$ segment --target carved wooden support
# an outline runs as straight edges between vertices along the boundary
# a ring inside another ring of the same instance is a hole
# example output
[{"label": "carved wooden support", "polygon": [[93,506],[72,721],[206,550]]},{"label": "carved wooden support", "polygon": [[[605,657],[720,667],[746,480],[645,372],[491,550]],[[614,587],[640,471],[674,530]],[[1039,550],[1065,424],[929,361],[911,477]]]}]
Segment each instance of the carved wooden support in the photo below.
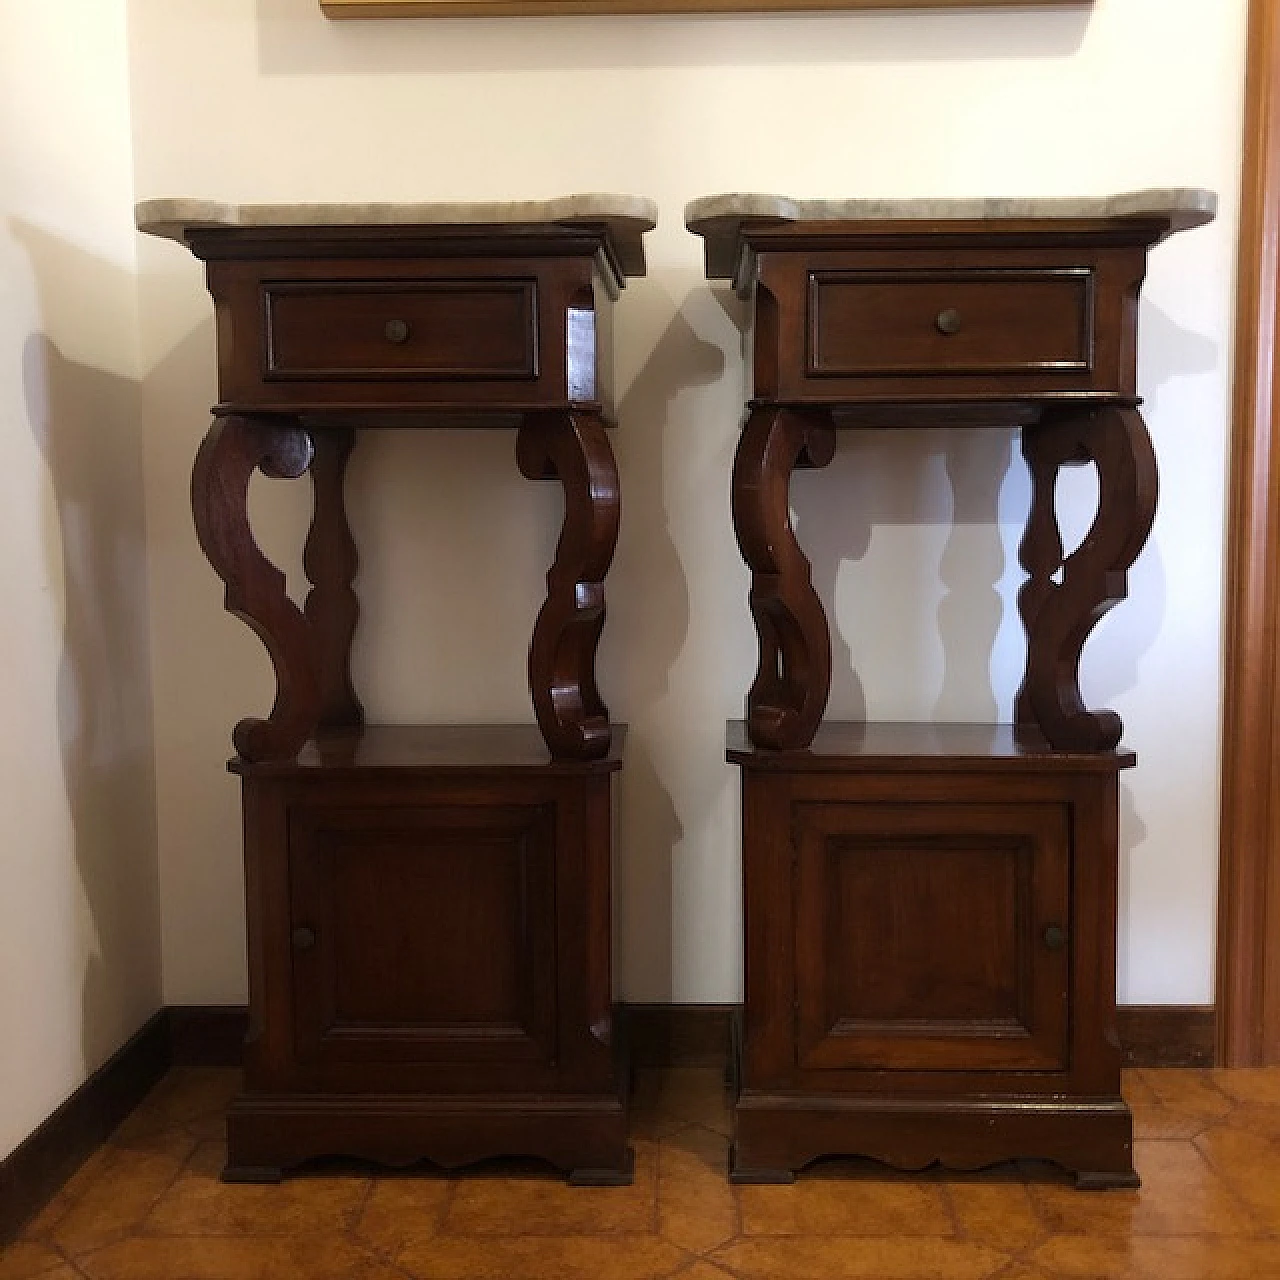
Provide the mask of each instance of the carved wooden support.
[{"label": "carved wooden support", "polygon": [[310,467],[314,494],[314,513],[304,552],[304,566],[309,581],[313,584],[305,603],[305,614],[311,633],[316,672],[320,685],[321,707],[318,727],[322,730],[357,728],[364,723],[364,712],[350,678],[350,652],[359,614],[359,601],[352,586],[358,566],[357,549],[345,514],[344,483],[347,464],[355,443],[355,430],[349,427],[318,430],[313,434],[314,456]]},{"label": "carved wooden support", "polygon": [[739,547],[752,575],[749,601],[759,640],[759,668],[747,698],[747,728],[754,745],[777,749],[802,748],[810,745],[825,708],[831,677],[831,647],[826,616],[811,582],[811,568],[793,532],[789,507],[790,473],[798,466],[822,467],[829,463],[835,452],[835,431],[828,411],[759,406],[750,410],[739,441],[732,482],[733,519]]},{"label": "carved wooden support", "polygon": [[[1083,646],[1098,620],[1127,594],[1127,572],[1144,546],[1154,521],[1158,488],[1156,463],[1149,436],[1140,413],[1133,408],[1107,407],[1092,411],[1065,411],[1048,416],[1040,425],[1023,429],[1023,449],[1032,477],[1032,504],[1019,558],[1029,577],[1019,593],[1019,606],[1027,636],[1027,667],[1015,704],[1016,722],[1038,726],[1052,747],[1061,750],[1102,751],[1117,746],[1124,726],[1115,711],[1087,711],[1079,687],[1079,666]],[[1094,461],[1099,480],[1099,506],[1094,522],[1080,546],[1065,560],[1055,507],[1055,484],[1061,467]]]},{"label": "carved wooden support", "polygon": [[616,465],[602,419],[595,413],[576,410],[528,414],[520,425],[516,456],[522,474],[531,479],[559,479],[564,491],[565,517],[553,564],[547,576],[548,595],[535,623],[528,661],[529,686],[538,723],[553,757],[593,759],[607,754],[611,736],[608,711],[596,688],[595,654],[605,619],[604,581],[614,553],[619,529],[620,501]]},{"label": "carved wooden support", "polygon": [[249,483],[256,469],[276,478],[299,478],[312,462],[314,449],[310,435],[296,419],[254,419],[230,415],[216,419],[198,451],[192,479],[192,503],[198,540],[210,563],[225,583],[225,608],[252,628],[263,642],[274,666],[278,692],[269,717],[242,719],[232,734],[238,753],[248,761],[291,759],[314,731],[320,717],[321,696],[307,619],[287,595],[285,575],[265,557],[253,537],[247,510]]}]

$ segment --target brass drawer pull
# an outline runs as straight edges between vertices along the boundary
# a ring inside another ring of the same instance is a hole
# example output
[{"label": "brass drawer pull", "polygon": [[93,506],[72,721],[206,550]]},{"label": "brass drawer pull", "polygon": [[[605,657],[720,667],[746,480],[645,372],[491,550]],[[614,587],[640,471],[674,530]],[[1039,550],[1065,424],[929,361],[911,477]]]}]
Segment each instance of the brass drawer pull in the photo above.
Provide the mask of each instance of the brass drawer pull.
[{"label": "brass drawer pull", "polygon": [[1066,946],[1066,933],[1060,926],[1052,925],[1045,929],[1043,937],[1045,945],[1050,951],[1060,951]]},{"label": "brass drawer pull", "polygon": [[962,329],[962,318],[960,312],[953,308],[948,308],[941,311],[937,316],[935,322],[937,328],[943,335],[950,336],[957,334]]},{"label": "brass drawer pull", "polygon": [[393,319],[386,322],[384,329],[384,335],[389,342],[396,344],[402,344],[407,341],[410,335],[410,326],[406,321],[399,319]]}]

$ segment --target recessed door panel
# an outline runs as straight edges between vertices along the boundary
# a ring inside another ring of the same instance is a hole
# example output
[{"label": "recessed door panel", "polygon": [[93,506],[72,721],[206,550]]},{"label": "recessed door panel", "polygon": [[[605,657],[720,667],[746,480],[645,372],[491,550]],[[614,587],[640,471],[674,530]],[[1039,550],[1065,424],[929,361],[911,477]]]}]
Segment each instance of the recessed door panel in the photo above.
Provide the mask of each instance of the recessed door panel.
[{"label": "recessed door panel", "polygon": [[1063,1069],[1067,1064],[1069,849],[1066,808],[1053,805],[907,805],[799,804],[795,811],[796,866],[797,1064],[801,1069],[887,1068],[956,1070]]},{"label": "recessed door panel", "polygon": [[550,1060],[554,1058],[554,884],[552,807],[441,806],[418,810],[307,809],[295,815],[290,832],[290,876],[296,1027],[299,1060],[320,1062],[383,1061]]}]

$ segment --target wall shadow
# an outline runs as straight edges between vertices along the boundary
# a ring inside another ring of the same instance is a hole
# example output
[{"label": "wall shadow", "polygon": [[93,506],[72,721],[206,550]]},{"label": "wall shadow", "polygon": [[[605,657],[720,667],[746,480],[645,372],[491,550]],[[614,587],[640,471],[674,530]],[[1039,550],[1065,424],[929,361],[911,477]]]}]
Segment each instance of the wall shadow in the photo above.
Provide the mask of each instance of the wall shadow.
[{"label": "wall shadow", "polygon": [[1122,992],[1129,990],[1132,973],[1131,960],[1131,945],[1132,931],[1131,908],[1135,861],[1142,855],[1138,852],[1147,839],[1148,829],[1139,812],[1134,796],[1132,784],[1122,775],[1120,786],[1120,838],[1117,909],[1118,928],[1117,947],[1117,989]]},{"label": "wall shadow", "polygon": [[[912,719],[995,721],[998,697],[992,680],[992,656],[1006,614],[1000,587],[1007,563],[999,522],[1000,494],[1011,464],[1013,429],[995,427],[977,429],[840,429],[836,459],[823,471],[797,473],[791,489],[797,534],[813,568],[813,581],[831,625],[833,671],[828,716],[843,719],[866,719],[869,710],[855,655],[860,651],[872,656],[880,676],[892,668],[890,699],[911,708]],[[890,579],[872,564],[857,584],[862,594],[849,604],[843,579],[849,565],[871,560],[876,531],[891,532],[894,526],[924,529],[923,537],[898,549],[898,566]],[[923,689],[912,690],[912,671],[923,672],[940,665],[938,693],[926,703]],[[949,530],[939,555],[930,549],[930,528]]]},{"label": "wall shadow", "polygon": [[[683,847],[686,829],[657,761],[672,754],[664,736],[663,708],[671,696],[671,669],[686,643],[690,619],[689,586],[671,530],[664,488],[673,433],[672,404],[682,391],[715,382],[724,374],[724,357],[719,348],[700,339],[678,309],[655,341],[617,406],[619,426],[614,436],[623,501],[620,541],[609,584],[609,617],[605,633],[621,639],[603,650],[601,678],[617,718],[631,722],[622,781],[616,901],[618,973],[627,994],[670,999],[674,978],[677,860],[691,852]],[[650,307],[662,301],[650,290]]]},{"label": "wall shadow", "polygon": [[[64,616],[56,711],[62,771],[74,836],[74,857],[93,929],[82,986],[82,1040],[85,1062],[92,1068],[105,1060],[160,1002],[161,972],[154,740],[152,712],[140,398],[137,381],[77,362],[42,332],[30,334],[21,355],[27,422],[47,465],[55,508],[42,554],[64,586]],[[77,308],[101,306],[106,313],[134,303],[134,277],[35,226],[14,219],[9,225],[15,240],[29,254],[46,323],[56,332],[75,332]]]},{"label": "wall shadow", "polygon": [[784,12],[767,14],[680,14],[475,18],[387,21],[331,21],[324,18],[314,0],[257,0],[258,68],[265,75],[452,73],[473,71],[580,70],[690,66],[860,64],[1068,57],[1080,49],[1093,10],[1090,3],[1043,9]]}]

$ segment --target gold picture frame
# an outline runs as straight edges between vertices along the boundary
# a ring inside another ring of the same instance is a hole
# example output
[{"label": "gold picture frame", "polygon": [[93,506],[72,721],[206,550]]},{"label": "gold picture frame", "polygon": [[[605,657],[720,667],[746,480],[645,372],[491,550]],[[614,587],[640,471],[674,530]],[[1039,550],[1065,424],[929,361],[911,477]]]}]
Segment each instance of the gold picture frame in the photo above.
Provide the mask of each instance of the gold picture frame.
[{"label": "gold picture frame", "polygon": [[322,10],[331,19],[436,18],[469,16],[680,13],[743,11],[777,11],[886,9],[1027,7],[1028,3],[1044,7],[1087,6],[1093,0],[320,0]]}]

